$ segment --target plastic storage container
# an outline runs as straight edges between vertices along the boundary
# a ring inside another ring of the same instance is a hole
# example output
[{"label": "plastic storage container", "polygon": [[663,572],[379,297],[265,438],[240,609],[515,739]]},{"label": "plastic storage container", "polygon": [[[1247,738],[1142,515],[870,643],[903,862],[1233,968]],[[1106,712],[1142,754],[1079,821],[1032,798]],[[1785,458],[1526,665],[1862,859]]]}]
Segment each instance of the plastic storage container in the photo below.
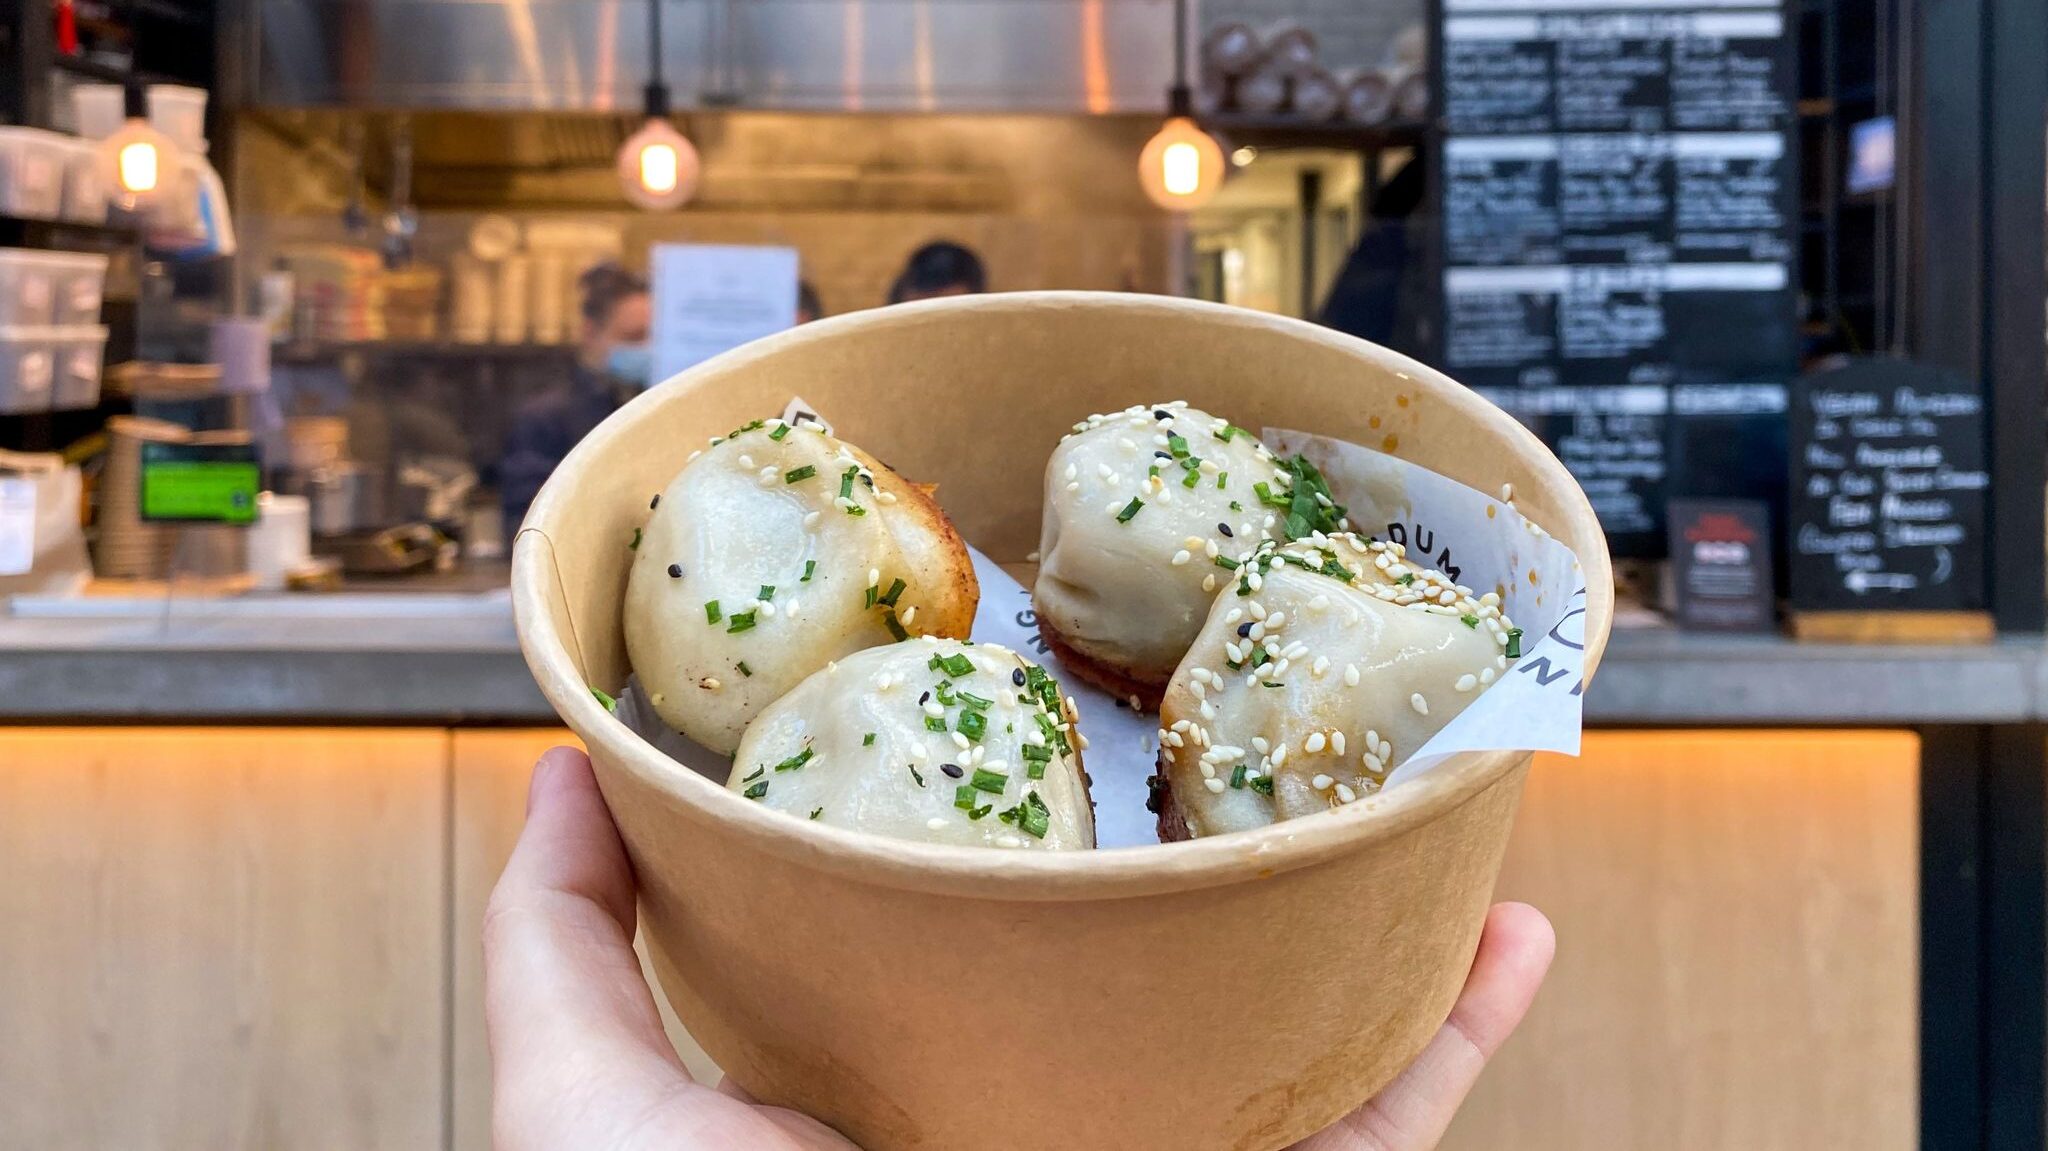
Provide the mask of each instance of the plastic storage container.
[{"label": "plastic storage container", "polygon": [[52,404],[55,354],[47,335],[51,329],[12,328],[0,327],[0,413],[26,413],[48,411]]},{"label": "plastic storage container", "polygon": [[67,155],[63,135],[39,129],[8,126],[0,128],[0,213],[26,218],[51,219],[58,217],[62,206],[64,174]]},{"label": "plastic storage container", "polygon": [[159,84],[149,86],[146,93],[147,117],[150,126],[167,136],[182,149],[202,154],[207,151],[205,116],[208,94],[205,90],[192,87]]},{"label": "plastic storage container", "polygon": [[98,226],[107,222],[109,200],[106,186],[99,164],[97,149],[92,141],[75,137],[60,137],[65,158],[60,215],[65,221]]},{"label": "plastic storage container", "polygon": [[104,254],[60,252],[23,249],[0,249],[0,327],[47,327],[98,323],[108,257]]},{"label": "plastic storage container", "polygon": [[92,325],[46,329],[46,344],[51,353],[53,379],[50,391],[50,407],[58,410],[92,408],[99,404],[108,328]]}]

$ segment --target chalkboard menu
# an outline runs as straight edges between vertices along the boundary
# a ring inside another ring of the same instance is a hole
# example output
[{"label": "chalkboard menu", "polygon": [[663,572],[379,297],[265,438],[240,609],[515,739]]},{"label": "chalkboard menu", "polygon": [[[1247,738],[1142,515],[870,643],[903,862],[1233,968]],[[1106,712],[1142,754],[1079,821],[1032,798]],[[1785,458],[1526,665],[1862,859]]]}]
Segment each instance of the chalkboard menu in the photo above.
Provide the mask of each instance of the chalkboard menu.
[{"label": "chalkboard menu", "polygon": [[1802,610],[1980,610],[1985,606],[1984,553],[1988,484],[1986,432],[1981,391],[1974,383],[1929,366],[1901,360],[1866,359],[1796,381],[1791,399],[1791,480],[1789,547],[1792,604]]},{"label": "chalkboard menu", "polygon": [[[1794,105],[1786,20],[1779,5],[1748,0],[1440,0],[1438,86],[1442,124],[1434,170],[1443,307],[1431,351],[1439,366],[1536,428],[1585,486],[1618,554],[1661,554],[1666,495],[1708,493],[1668,474],[1691,420],[1708,419],[1697,431],[1719,442],[1754,420],[1778,436],[1797,353],[1792,239],[1797,190],[1790,150]],[[1758,456],[1779,461],[1775,438]]]}]

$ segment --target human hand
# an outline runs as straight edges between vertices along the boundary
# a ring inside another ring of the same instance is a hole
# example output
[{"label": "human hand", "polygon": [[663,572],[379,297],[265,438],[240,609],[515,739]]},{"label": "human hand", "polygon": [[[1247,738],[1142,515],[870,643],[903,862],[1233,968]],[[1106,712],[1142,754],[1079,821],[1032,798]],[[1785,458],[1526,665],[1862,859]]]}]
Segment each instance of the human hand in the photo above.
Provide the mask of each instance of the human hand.
[{"label": "human hand", "polygon": [[[682,1151],[847,1151],[854,1146],[824,1125],[791,1110],[757,1104],[729,1082],[715,1090],[694,1083],[668,1041],[632,946],[635,912],[633,878],[625,853],[583,753],[560,747],[541,757],[530,786],[526,827],[491,897],[484,925],[487,1018],[493,1069],[493,1135],[498,1151],[554,1151],[561,1148]],[[1522,1019],[1547,969],[1555,946],[1551,926],[1538,911],[1521,904],[1500,904],[1491,910],[1468,981],[1448,1020],[1415,1063],[1365,1105],[1293,1151],[1424,1151],[1435,1146],[1487,1060]]]}]

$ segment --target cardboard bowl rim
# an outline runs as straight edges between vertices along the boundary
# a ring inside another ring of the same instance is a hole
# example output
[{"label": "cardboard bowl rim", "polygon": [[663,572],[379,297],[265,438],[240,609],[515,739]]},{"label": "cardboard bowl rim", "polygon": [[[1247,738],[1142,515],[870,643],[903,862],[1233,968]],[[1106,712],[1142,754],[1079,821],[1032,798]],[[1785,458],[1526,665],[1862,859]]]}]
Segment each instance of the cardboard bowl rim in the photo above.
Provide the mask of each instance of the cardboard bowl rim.
[{"label": "cardboard bowl rim", "polygon": [[[1597,523],[1582,490],[1546,446],[1512,417],[1436,370],[1381,346],[1300,320],[1175,297],[1075,291],[1005,293],[940,299],[852,313],[790,329],[704,361],[640,395],[609,417],[571,451],[540,491],[514,541],[512,575],[515,624],[521,650],[546,699],[592,752],[601,776],[613,765],[625,771],[687,822],[718,827],[760,851],[856,881],[934,894],[1032,901],[1121,898],[1193,890],[1261,879],[1359,852],[1442,817],[1505,778],[1531,751],[1461,752],[1427,774],[1375,798],[1330,813],[1182,843],[1068,852],[1003,852],[982,848],[925,844],[810,823],[752,803],[658,751],[612,717],[593,697],[552,618],[543,589],[561,584],[548,526],[572,505],[570,490],[616,438],[698,380],[729,373],[789,348],[858,330],[927,323],[934,314],[1075,309],[1177,312],[1214,323],[1275,328],[1405,375],[1458,414],[1521,446],[1528,464],[1571,504],[1570,517]],[[1603,536],[1597,549],[1578,548],[1586,580],[1585,679],[1590,683],[1608,636],[1613,604],[1611,570]]]}]

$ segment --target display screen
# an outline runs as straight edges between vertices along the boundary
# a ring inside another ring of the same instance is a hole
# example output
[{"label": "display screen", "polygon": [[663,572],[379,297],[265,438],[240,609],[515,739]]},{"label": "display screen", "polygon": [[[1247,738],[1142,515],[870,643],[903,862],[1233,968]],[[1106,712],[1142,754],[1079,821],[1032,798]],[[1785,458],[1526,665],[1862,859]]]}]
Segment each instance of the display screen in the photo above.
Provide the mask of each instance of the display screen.
[{"label": "display screen", "polygon": [[252,445],[201,445],[145,443],[141,449],[141,514],[146,522],[199,522],[247,525],[255,521],[261,472]]}]

